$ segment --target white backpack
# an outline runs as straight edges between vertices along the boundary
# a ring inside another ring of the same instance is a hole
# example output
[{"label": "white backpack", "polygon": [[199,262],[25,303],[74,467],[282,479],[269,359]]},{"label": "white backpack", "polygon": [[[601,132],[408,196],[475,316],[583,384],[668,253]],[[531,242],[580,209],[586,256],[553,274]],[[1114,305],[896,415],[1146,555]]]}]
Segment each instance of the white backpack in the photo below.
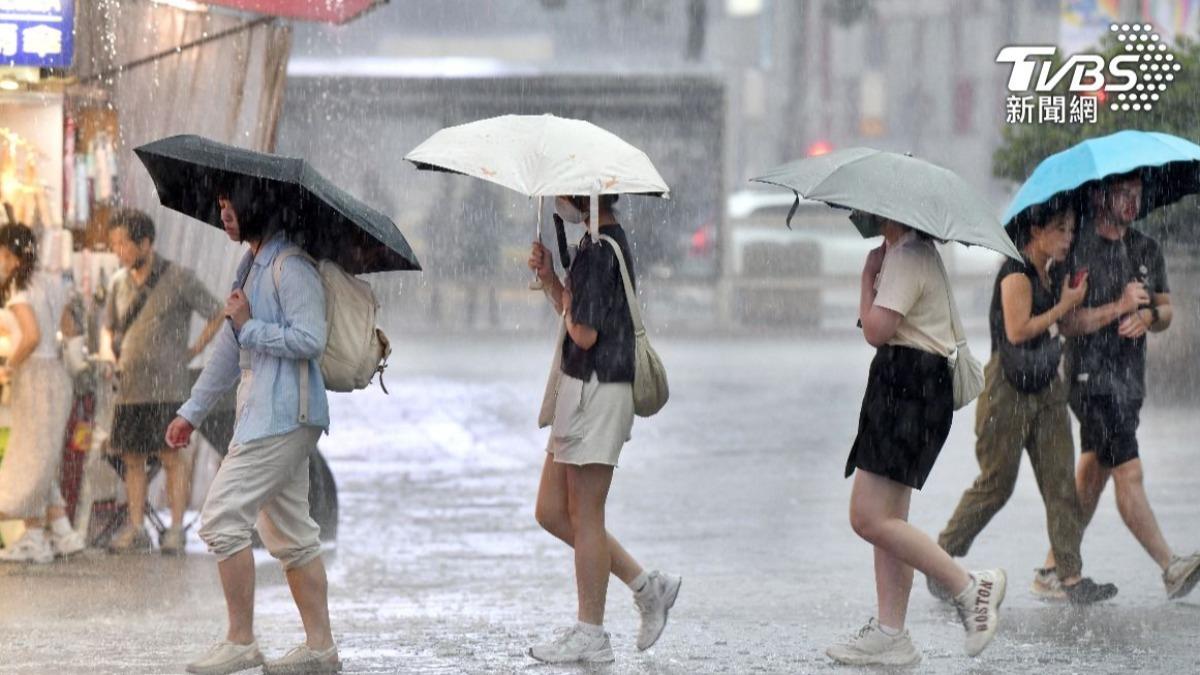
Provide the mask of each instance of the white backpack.
[{"label": "white backpack", "polygon": [[[316,265],[325,292],[327,329],[327,342],[319,363],[325,386],[328,391],[347,392],[366,388],[378,373],[384,393],[383,375],[391,350],[388,337],[375,325],[379,304],[369,284],[344,271],[340,266],[330,260],[322,260],[318,263],[297,247],[291,247],[277,254],[273,266],[275,284],[278,291],[283,262],[289,257],[300,256]],[[301,396],[306,396],[308,369],[301,363]]]}]

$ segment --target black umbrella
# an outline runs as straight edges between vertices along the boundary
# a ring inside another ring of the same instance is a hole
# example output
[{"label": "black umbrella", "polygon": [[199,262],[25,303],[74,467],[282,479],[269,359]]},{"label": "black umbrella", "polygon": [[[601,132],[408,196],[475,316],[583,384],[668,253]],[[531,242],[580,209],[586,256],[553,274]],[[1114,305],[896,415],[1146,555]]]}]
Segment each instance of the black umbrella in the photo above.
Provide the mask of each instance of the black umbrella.
[{"label": "black umbrella", "polygon": [[356,199],[323,177],[303,160],[247,150],[193,135],[180,135],[163,139],[135,148],[135,153],[147,169],[154,183],[162,205],[221,229],[218,194],[234,191],[267,201],[293,239],[315,258],[332,260],[352,274],[422,269],[401,231],[389,218]]}]

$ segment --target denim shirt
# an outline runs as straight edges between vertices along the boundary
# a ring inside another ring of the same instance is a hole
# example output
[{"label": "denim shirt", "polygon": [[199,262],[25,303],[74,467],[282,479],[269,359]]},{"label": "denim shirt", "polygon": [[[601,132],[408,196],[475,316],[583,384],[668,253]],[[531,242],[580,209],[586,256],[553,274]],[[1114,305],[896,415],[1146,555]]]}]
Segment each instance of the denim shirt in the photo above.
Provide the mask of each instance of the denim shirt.
[{"label": "denim shirt", "polygon": [[[329,430],[328,403],[318,361],[325,348],[327,329],[323,286],[316,268],[302,256],[291,256],[283,262],[278,292],[275,285],[273,265],[276,256],[291,244],[280,232],[269,238],[256,257],[249,251],[239,266],[236,279],[247,279],[244,290],[249,300],[252,316],[237,333],[229,321],[217,334],[210,357],[192,390],[190,398],[177,412],[197,428],[219,399],[241,379],[240,350],[247,350],[253,375],[244,408],[240,405],[232,444],[238,445],[292,431],[303,425]],[[308,421],[300,421],[299,372],[297,363],[304,360],[309,371]]]}]

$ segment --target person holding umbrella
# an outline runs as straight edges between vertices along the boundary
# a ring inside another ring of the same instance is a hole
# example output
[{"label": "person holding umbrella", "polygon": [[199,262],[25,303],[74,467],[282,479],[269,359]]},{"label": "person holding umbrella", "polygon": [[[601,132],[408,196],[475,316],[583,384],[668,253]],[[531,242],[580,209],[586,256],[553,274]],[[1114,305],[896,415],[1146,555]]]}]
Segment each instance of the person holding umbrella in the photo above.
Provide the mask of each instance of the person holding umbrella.
[{"label": "person holding umbrella", "polygon": [[[1036,572],[1034,594],[1046,599],[1066,599],[1075,604],[1087,604],[1109,599],[1118,592],[1113,584],[1098,584],[1081,575],[1080,543],[1082,536],[1080,509],[1074,482],[1074,450],[1067,408],[1066,387],[1059,374],[1062,347],[1057,324],[1082,302],[1089,288],[1086,270],[1073,279],[1061,279],[1057,294],[1050,276],[1064,263],[1074,237],[1077,219],[1076,201],[1065,195],[1027,210],[1011,222],[1008,229],[1025,260],[1006,259],[995,279],[989,316],[992,356],[986,367],[986,384],[976,408],[976,453],[981,473],[964,495],[937,541],[951,556],[964,557],[974,540],[1007,501],[1015,488],[1023,448],[1028,453],[1045,506],[1050,542],[1059,564]],[[935,596],[948,601],[951,595],[929,576],[929,588]]]},{"label": "person holding umbrella", "polygon": [[[319,527],[310,516],[308,470],[319,436],[330,426],[326,387],[344,392],[364,388],[383,370],[389,350],[385,336],[373,325],[378,305],[367,283],[351,275],[421,269],[407,241],[393,221],[330,182],[302,159],[251,151],[190,134],[161,139],[133,149],[153,180],[162,205],[223,230],[232,241],[249,244],[223,311],[228,323],[219,332],[205,368],[165,433],[168,447],[181,448],[223,395],[237,384],[237,419],[230,447],[210,487],[202,513],[201,537],[216,555],[230,619],[226,637],[188,667],[188,672],[215,675],[262,666],[265,673],[333,673],[342,668],[329,624],[326,573],[320,555]],[[255,564],[250,548],[254,528],[271,554],[282,561],[307,639],[280,659],[264,663],[253,630]]]},{"label": "person holding umbrella", "polygon": [[[1137,434],[1145,391],[1146,333],[1168,330],[1173,314],[1164,258],[1156,240],[1130,227],[1149,208],[1142,173],[1152,175],[1152,170],[1140,170],[1111,176],[1084,187],[1086,211],[1081,236],[1061,274],[1072,275],[1087,270],[1091,280],[1083,303],[1062,320],[1069,347],[1070,405],[1080,424],[1082,451],[1077,468],[1076,481],[1084,527],[1091,520],[1099,499],[1110,478],[1114,481],[1118,510],[1127,527],[1159,567],[1168,599],[1184,598],[1200,581],[1200,553],[1178,556],[1167,543],[1150,506],[1143,483],[1144,474]],[[1047,569],[1062,563],[1053,549],[1047,559]]]},{"label": "person holding umbrella", "polygon": [[539,241],[534,242],[528,264],[540,280],[553,307],[563,318],[565,329],[558,360],[561,370],[550,438],[543,467],[536,508],[536,520],[547,531],[574,549],[578,608],[577,622],[552,641],[532,647],[528,655],[540,661],[554,663],[578,662],[601,663],[614,661],[609,637],[603,626],[609,574],[616,575],[632,590],[641,621],[637,642],[638,650],[648,650],[660,637],[681,585],[681,577],[644,569],[605,528],[605,505],[622,446],[629,439],[633,422],[634,330],[616,249],[633,279],[633,263],[626,235],[612,210],[618,195],[601,195],[594,210],[589,197],[560,196],[555,199],[556,214],[566,221],[593,227],[592,218],[598,214],[598,237],[585,235],[564,280],[555,274],[550,253]]},{"label": "person holding umbrella", "polygon": [[969,657],[979,655],[994,638],[1006,589],[1006,572],[996,569],[968,572],[930,538],[908,522],[912,490],[922,488],[950,431],[954,410],[968,403],[978,383],[945,270],[934,239],[982,245],[1019,260],[1020,255],[978,192],[949,170],[908,156],[865,148],[851,148],[778,166],[754,181],[786,187],[801,197],[852,210],[849,219],[865,238],[882,236],[885,243],[868,253],[861,276],[860,325],[866,342],[876,348],[861,409],[857,434],[846,462],[845,477],[854,476],[850,506],[850,524],[856,534],[873,546],[878,613],[850,640],[831,646],[825,653],[836,662],[851,665],[912,665],[922,659],[904,627],[915,567],[951,591],[958,616],[966,632],[965,649]]},{"label": "person holding umbrella", "polygon": [[[302,256],[285,257],[275,278],[276,260],[290,245],[269,191],[248,180],[222,192],[219,199],[220,219],[230,240],[249,245],[224,309],[229,324],[218,334],[211,356],[192,391],[165,433],[168,447],[182,448],[221,396],[236,383],[238,417],[231,445],[211,485],[202,513],[201,537],[216,556],[230,619],[226,638],[188,666],[188,673],[219,675],[261,666],[266,673],[333,673],[341,669],[329,622],[326,573],[321,557],[319,527],[310,516],[308,498],[308,459],[329,423],[328,404],[318,360],[326,343],[325,293],[316,268]],[[264,663],[253,629],[255,571],[250,539],[256,528],[270,554],[281,560],[306,633],[306,641],[279,660]],[[307,387],[301,383],[301,367],[307,371]]]}]

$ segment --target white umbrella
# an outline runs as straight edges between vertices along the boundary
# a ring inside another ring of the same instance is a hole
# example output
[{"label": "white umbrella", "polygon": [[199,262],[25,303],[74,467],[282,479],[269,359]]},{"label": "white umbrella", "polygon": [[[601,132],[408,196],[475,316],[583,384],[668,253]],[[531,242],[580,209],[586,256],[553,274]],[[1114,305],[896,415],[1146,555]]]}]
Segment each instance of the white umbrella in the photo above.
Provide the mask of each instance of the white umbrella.
[{"label": "white umbrella", "polygon": [[539,197],[537,236],[541,239],[542,197],[569,195],[591,196],[591,235],[598,239],[598,196],[602,194],[640,194],[668,198],[669,188],[645,153],[608,131],[588,122],[546,115],[506,115],[447,128],[437,132],[404,157],[420,169],[455,172],[493,182],[530,197]]}]

